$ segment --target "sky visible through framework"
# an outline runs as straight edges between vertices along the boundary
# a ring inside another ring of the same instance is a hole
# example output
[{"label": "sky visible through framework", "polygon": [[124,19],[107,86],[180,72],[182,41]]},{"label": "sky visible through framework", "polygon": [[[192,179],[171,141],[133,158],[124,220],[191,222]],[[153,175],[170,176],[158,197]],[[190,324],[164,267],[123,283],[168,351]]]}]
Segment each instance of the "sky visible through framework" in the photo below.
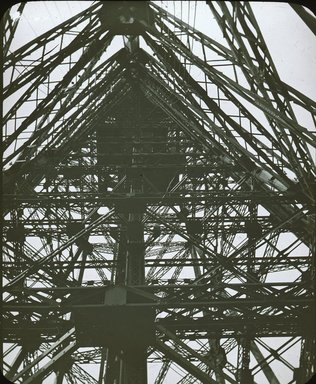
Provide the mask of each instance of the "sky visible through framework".
[{"label": "sky visible through framework", "polygon": [[[252,2],[252,7],[273,59],[282,80],[296,88],[313,99],[316,95],[316,75],[314,70],[316,63],[316,48],[313,34],[294,11],[287,3],[269,2]],[[93,3],[89,1],[31,1],[27,3],[14,40],[15,47],[20,46],[47,30],[82,11]],[[211,23],[213,30],[209,28],[212,15],[205,2],[187,1],[154,1],[161,7],[192,25],[202,32],[219,38],[223,44],[224,40],[219,29],[214,31],[215,23]],[[15,17],[19,16],[15,11]]]},{"label": "sky visible through framework", "polygon": [[[314,70],[316,66],[316,46],[314,42],[314,36],[290,6],[286,3],[253,2],[252,7],[281,79],[312,99],[316,99],[316,74]],[[82,11],[93,3],[89,1],[42,1],[38,2],[28,2],[25,8],[13,42],[13,48],[17,48],[53,27]],[[211,20],[212,15],[205,2],[187,1],[155,1],[155,3],[190,24],[195,26],[195,28],[226,45],[221,32],[215,22]],[[308,121],[304,125],[304,117],[302,114],[301,119],[303,125],[309,128]],[[43,382],[50,384],[49,378]],[[91,370],[91,367],[86,366],[87,371]],[[15,11],[15,18],[19,16]],[[12,10],[13,14],[15,6]],[[313,156],[315,160],[315,152]]]},{"label": "sky visible through framework", "polygon": [[[253,2],[252,7],[276,67],[282,80],[312,99],[316,98],[316,77],[314,69],[316,65],[316,50],[313,34],[294,11],[287,3]],[[82,11],[94,3],[90,1],[42,1],[34,2],[27,2],[10,49],[15,50],[41,34]],[[222,34],[207,5],[204,1],[155,1],[155,3],[207,35],[228,47],[227,43]],[[300,124],[311,130],[312,120],[300,109],[296,109],[295,112]],[[122,37],[116,37],[107,50],[109,55],[122,47]],[[12,100],[4,103],[4,113],[12,106]],[[16,4],[12,9],[13,17],[19,17]],[[188,42],[185,36],[180,36],[184,43]],[[194,41],[189,39],[189,43],[194,45]]]}]

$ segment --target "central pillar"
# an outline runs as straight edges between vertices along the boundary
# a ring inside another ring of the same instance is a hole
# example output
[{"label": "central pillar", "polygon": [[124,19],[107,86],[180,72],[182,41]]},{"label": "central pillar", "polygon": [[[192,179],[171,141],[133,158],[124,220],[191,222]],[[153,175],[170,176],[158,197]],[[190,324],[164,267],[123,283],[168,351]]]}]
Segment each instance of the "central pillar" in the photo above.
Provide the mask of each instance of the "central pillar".
[{"label": "central pillar", "polygon": [[[117,259],[117,267],[114,280],[115,284],[129,286],[144,284],[145,280],[145,274],[144,259],[145,255],[144,234],[144,228],[143,219],[145,207],[133,202],[133,196],[142,191],[142,179],[138,172],[130,171],[137,169],[137,164],[133,154],[137,150],[133,147],[131,152],[131,167],[127,169],[127,183],[129,187],[128,200],[129,204],[116,205],[117,212],[121,215],[123,223],[120,228],[119,247]],[[105,384],[147,384],[147,345],[141,342],[137,343],[126,341],[123,346],[118,347],[112,346],[108,348],[106,370],[104,380]]]}]

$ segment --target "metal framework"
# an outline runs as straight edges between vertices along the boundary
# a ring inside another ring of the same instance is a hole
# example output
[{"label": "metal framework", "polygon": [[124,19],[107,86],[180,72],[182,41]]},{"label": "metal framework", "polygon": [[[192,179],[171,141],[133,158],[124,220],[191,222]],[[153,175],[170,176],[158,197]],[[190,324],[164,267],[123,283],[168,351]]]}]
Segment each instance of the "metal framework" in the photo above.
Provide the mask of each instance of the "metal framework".
[{"label": "metal framework", "polygon": [[[2,367],[5,377],[15,383],[97,384],[194,383],[305,383],[315,372],[315,249],[314,216],[315,166],[311,155],[315,144],[315,103],[280,79],[253,13],[250,2],[208,2],[209,19],[221,29],[226,44],[205,35],[152,2],[116,2],[95,2],[84,11],[13,51],[11,47],[18,23],[8,11],[1,23],[4,31],[3,138],[3,242]],[[307,120],[302,123],[299,112],[303,110]]]}]

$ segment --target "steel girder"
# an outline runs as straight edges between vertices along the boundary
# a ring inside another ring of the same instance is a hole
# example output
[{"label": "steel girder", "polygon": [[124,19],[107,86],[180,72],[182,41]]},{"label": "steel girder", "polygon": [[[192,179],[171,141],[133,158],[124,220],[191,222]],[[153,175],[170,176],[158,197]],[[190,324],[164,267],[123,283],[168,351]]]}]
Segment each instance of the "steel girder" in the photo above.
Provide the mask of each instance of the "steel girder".
[{"label": "steel girder", "polygon": [[[314,276],[313,203],[312,189],[314,174],[308,145],[315,145],[313,133],[297,122],[292,106],[296,102],[313,116],[315,103],[280,80],[249,5],[242,3],[232,5],[210,2],[210,7],[227,40],[229,48],[201,33],[154,4],[147,6],[147,20],[137,15],[139,39],[126,38],[122,48],[112,55],[108,53],[118,28],[107,21],[102,4],[98,3],[14,51],[14,26],[7,42],[8,57],[4,67],[4,96],[17,98],[4,115],[4,198],[6,209],[4,217],[3,290],[4,374],[18,382],[33,382],[54,377],[57,383],[104,382],[146,382],[145,362],[160,362],[161,368],[154,376],[149,370],[149,380],[159,383],[169,379],[181,383],[205,382],[234,383],[267,380],[274,383],[285,382],[277,373],[281,366],[300,384],[315,372],[314,335],[305,323],[313,324]],[[119,324],[130,311],[155,310],[154,337],[148,345],[132,349],[131,343],[122,347],[94,342],[79,344],[80,310],[91,310],[90,326],[99,328],[97,316],[115,316],[98,297],[104,294],[112,305],[120,301],[121,314],[115,318]],[[289,349],[301,355],[300,362],[292,362],[287,356]],[[233,70],[233,76],[216,65],[218,58]],[[195,48],[181,41],[180,33],[196,41]],[[256,118],[256,109],[265,112],[266,120]],[[203,70],[204,78],[198,78],[193,69]],[[274,272],[287,272],[274,282]],[[251,110],[246,107],[243,100],[255,104]],[[171,371],[181,367],[175,379]],[[22,107],[27,103],[31,106],[27,112]],[[94,368],[86,371],[87,362]]]}]

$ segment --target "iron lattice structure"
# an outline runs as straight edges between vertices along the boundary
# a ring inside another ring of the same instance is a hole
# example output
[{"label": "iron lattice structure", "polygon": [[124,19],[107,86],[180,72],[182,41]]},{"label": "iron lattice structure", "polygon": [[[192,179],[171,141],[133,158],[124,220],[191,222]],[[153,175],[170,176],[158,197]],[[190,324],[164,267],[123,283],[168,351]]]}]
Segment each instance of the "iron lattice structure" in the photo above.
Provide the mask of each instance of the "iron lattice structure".
[{"label": "iron lattice structure", "polygon": [[[3,159],[4,247],[2,262],[3,284],[3,373],[15,383],[121,383],[289,383],[305,383],[315,371],[314,295],[315,253],[313,189],[315,185],[315,167],[311,155],[315,140],[315,102],[280,80],[249,2],[208,2],[209,18],[221,28],[225,45],[203,34],[152,2],[95,2],[83,12],[59,25],[12,52],[10,47],[18,24],[8,11],[4,19],[4,155]],[[307,129],[299,118],[298,108],[309,120]],[[122,44],[113,51],[114,42]]]}]

